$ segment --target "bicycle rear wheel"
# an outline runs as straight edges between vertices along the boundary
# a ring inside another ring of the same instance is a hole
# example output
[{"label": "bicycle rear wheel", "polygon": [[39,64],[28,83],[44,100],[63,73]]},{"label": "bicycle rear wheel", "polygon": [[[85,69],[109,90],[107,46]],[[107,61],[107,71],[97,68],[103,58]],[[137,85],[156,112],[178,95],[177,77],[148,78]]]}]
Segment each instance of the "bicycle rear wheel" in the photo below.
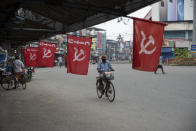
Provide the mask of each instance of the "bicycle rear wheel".
[{"label": "bicycle rear wheel", "polygon": [[103,90],[102,90],[104,85],[102,84],[101,83],[99,80],[97,80],[96,85],[96,89],[98,97],[98,98],[102,98],[102,97],[103,93],[102,95]]},{"label": "bicycle rear wheel", "polygon": [[110,82],[105,86],[108,86],[106,92],[108,98],[110,102],[113,102],[115,98],[115,90],[114,86],[112,82]]}]

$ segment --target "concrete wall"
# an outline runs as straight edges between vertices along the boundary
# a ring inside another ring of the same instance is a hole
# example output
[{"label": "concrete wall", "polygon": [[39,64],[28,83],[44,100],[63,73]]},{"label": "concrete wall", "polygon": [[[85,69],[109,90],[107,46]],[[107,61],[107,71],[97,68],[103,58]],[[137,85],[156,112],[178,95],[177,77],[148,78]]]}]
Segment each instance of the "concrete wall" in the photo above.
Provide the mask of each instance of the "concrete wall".
[{"label": "concrete wall", "polygon": [[190,41],[177,41],[176,40],[175,45],[177,48],[181,48],[188,47],[189,51],[191,48],[191,46],[192,42]]},{"label": "concrete wall", "polygon": [[193,0],[184,0],[184,12],[185,16],[184,14],[184,20],[193,20]]},{"label": "concrete wall", "polygon": [[152,20],[155,21],[160,21],[159,8],[160,2],[158,2],[152,5]]},{"label": "concrete wall", "polygon": [[174,22],[176,23],[168,23],[167,27],[166,25],[165,27],[165,31],[179,30],[193,30],[193,23],[189,22],[182,22],[178,23]]}]

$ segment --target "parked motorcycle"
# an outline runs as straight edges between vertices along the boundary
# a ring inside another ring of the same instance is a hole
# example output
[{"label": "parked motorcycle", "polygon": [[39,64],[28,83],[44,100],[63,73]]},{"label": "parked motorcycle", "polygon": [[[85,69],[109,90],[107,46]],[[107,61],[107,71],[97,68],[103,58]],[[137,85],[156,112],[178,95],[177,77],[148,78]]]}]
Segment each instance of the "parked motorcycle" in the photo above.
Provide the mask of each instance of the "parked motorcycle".
[{"label": "parked motorcycle", "polygon": [[32,67],[28,67],[26,73],[26,81],[29,82],[31,81],[32,77],[33,70]]}]

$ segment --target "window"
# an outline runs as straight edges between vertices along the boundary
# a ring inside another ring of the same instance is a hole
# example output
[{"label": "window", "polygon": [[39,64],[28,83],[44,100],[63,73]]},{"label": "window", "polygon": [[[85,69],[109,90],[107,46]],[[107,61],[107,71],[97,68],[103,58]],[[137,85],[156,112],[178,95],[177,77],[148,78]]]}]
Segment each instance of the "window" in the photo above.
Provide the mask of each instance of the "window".
[{"label": "window", "polygon": [[164,1],[162,0],[161,3],[161,7],[164,7]]},{"label": "window", "polygon": [[191,40],[192,40],[193,36],[193,31],[188,31],[188,39]]},{"label": "window", "polygon": [[176,39],[177,38],[181,38],[185,39],[185,31],[165,31],[164,34],[164,38],[167,38],[165,39],[170,38]]}]

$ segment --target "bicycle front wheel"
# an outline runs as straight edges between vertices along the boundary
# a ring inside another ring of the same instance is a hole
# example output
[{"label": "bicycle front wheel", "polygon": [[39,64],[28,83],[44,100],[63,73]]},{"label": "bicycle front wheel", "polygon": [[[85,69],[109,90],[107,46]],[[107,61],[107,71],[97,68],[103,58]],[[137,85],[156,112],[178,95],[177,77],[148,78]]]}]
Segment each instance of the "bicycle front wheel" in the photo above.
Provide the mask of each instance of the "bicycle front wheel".
[{"label": "bicycle front wheel", "polygon": [[98,97],[98,98],[102,98],[103,93],[102,95],[102,88],[103,90],[102,86],[103,86],[99,80],[97,80],[96,85],[96,89]]},{"label": "bicycle front wheel", "polygon": [[115,98],[115,90],[114,86],[112,82],[109,82],[107,86],[108,86],[106,92],[108,98],[110,102],[113,102]]}]

